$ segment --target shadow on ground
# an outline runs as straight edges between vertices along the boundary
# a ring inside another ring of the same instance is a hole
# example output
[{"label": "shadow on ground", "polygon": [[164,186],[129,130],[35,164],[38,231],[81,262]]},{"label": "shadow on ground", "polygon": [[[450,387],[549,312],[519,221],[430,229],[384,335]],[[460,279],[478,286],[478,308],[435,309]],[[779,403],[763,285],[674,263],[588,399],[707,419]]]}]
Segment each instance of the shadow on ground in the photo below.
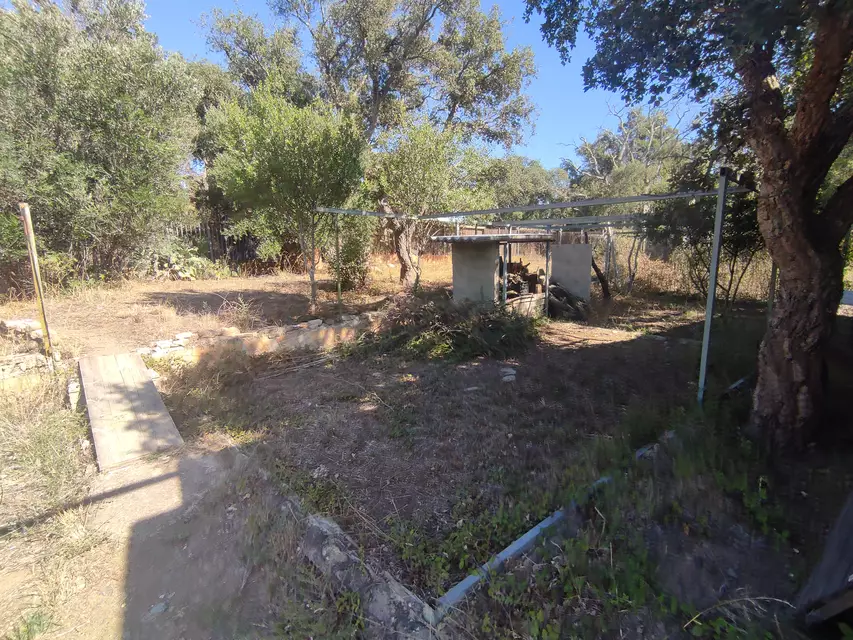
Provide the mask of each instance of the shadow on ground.
[{"label": "shadow on ground", "polygon": [[318,301],[318,307],[316,313],[310,313],[310,298],[308,294],[249,289],[240,291],[231,290],[211,291],[151,292],[146,295],[147,301],[171,306],[180,314],[192,314],[199,315],[214,314],[249,325],[264,326],[294,323],[317,317],[330,317],[337,313],[357,314],[378,309],[386,301],[360,302],[345,299],[341,307],[337,305],[336,298],[328,295],[336,292],[335,284],[323,282],[318,290],[328,293]]}]

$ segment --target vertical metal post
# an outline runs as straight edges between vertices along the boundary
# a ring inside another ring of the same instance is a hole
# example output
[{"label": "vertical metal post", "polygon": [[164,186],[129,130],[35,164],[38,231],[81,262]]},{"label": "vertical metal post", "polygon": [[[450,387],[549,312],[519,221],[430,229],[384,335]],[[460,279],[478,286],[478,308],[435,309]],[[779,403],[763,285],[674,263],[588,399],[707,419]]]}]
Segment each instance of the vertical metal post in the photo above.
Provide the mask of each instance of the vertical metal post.
[{"label": "vertical metal post", "polygon": [[722,226],[725,213],[725,204],[728,176],[728,168],[721,167],[719,173],[718,197],[715,217],[714,232],[711,256],[708,289],[701,355],[697,397],[699,404],[703,404],[706,382],[708,357],[716,294],[717,279],[722,233]]},{"label": "vertical metal post", "polygon": [[[545,257],[546,265],[545,284],[544,291],[545,295],[544,300],[544,313],[547,318],[548,313],[550,290],[551,257],[551,240],[546,241],[545,253],[546,253]],[[546,227],[548,234],[552,233],[550,225]]]},{"label": "vertical metal post", "polygon": [[455,233],[458,237],[460,234],[460,220],[459,222],[458,218],[455,224]]},{"label": "vertical metal post", "polygon": [[[511,263],[513,258],[512,255],[512,245],[510,242],[508,250],[508,262]],[[512,235],[512,226],[508,226],[508,231],[509,235]]]},{"label": "vertical metal post", "polygon": [[342,296],[341,273],[340,238],[339,237],[340,233],[339,224],[339,214],[334,214],[335,234],[335,246],[336,268],[337,303],[339,317],[342,312]]},{"label": "vertical metal post", "polygon": [[778,268],[775,262],[773,262],[772,266],[767,305],[767,320],[769,324],[772,315],[776,293],[778,272]]},{"label": "vertical metal post", "polygon": [[502,289],[502,294],[501,299],[503,308],[506,308],[507,301],[508,274],[507,263],[508,247],[509,243],[504,241],[503,250],[503,260]]},{"label": "vertical metal post", "polygon": [[47,321],[44,300],[43,290],[34,233],[29,206],[27,203],[18,203],[19,210],[24,229],[25,236],[33,278],[34,289],[39,306],[40,318],[43,334],[43,343],[45,354],[48,359],[49,365],[52,365],[52,357],[53,353]]}]

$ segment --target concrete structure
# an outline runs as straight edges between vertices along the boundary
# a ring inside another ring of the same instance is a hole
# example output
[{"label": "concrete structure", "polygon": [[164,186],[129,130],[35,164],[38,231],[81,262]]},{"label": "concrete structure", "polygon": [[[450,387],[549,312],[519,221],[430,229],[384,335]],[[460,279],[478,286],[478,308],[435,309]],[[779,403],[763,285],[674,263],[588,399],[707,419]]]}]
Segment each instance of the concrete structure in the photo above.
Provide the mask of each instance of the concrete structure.
[{"label": "concrete structure", "polygon": [[[455,300],[494,305],[497,301],[501,288],[499,267],[501,262],[500,254],[503,249],[503,260],[507,262],[509,245],[517,243],[546,242],[546,272],[550,266],[550,244],[553,238],[552,233],[538,233],[536,234],[498,234],[439,236],[432,237],[432,241],[452,243],[453,295]],[[523,303],[519,302],[514,306],[518,311],[529,315],[530,301],[534,298],[527,298]],[[504,272],[503,291],[507,289],[506,272]],[[509,301],[504,297],[501,302],[509,307]],[[545,298],[544,293],[541,302],[544,311]],[[546,273],[546,283],[549,277]]]},{"label": "concrete structure", "polygon": [[507,300],[507,309],[514,311],[521,315],[532,317],[539,317],[545,314],[545,293],[528,293]]},{"label": "concrete structure", "polygon": [[592,252],[592,246],[588,244],[565,244],[563,245],[553,245],[552,250],[552,263],[551,276],[553,281],[560,284],[571,293],[587,301],[590,299]]},{"label": "concrete structure", "polygon": [[499,278],[499,242],[489,242],[487,243],[457,243],[452,245],[452,272],[453,294],[454,299],[492,304],[496,303]]}]

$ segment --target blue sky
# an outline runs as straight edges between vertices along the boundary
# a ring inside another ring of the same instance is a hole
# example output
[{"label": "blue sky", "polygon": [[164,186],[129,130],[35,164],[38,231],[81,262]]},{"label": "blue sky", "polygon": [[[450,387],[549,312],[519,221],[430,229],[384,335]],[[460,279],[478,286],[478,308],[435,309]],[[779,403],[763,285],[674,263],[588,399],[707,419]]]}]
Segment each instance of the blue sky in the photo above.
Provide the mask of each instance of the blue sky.
[{"label": "blue sky", "polygon": [[[608,104],[621,108],[622,103],[618,95],[598,90],[584,92],[581,67],[592,51],[592,44],[585,38],[579,45],[570,64],[563,66],[557,53],[543,42],[535,18],[528,25],[523,20],[524,0],[501,0],[497,2],[483,1],[484,10],[497,3],[508,25],[505,30],[508,47],[529,46],[534,50],[538,73],[527,91],[537,106],[534,133],[528,135],[526,141],[513,151],[541,161],[547,167],[557,166],[563,157],[574,157],[573,148],[581,136],[593,137],[601,127],[613,127],[616,121],[608,112]],[[229,11],[238,8],[248,14],[257,14],[266,24],[275,25],[277,21],[263,0],[147,0],[147,29],[157,34],[161,44],[166,50],[179,52],[191,59],[203,58],[218,59],[207,49],[204,33],[199,24],[200,15],[216,7]]]}]

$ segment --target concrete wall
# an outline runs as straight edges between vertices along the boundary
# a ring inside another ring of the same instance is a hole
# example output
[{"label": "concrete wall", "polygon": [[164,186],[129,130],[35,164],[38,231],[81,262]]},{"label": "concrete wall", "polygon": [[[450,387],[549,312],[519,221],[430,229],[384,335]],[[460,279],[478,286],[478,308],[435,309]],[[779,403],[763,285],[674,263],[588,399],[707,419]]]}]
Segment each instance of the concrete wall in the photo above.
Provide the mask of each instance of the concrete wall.
[{"label": "concrete wall", "polygon": [[573,294],[585,300],[589,300],[592,272],[591,268],[592,256],[592,247],[588,244],[568,244],[560,245],[552,244],[552,263],[551,278]]},{"label": "concrete wall", "polygon": [[457,243],[452,246],[453,299],[461,301],[486,302],[493,304],[496,300],[498,276],[498,258],[499,254],[498,243]]}]

